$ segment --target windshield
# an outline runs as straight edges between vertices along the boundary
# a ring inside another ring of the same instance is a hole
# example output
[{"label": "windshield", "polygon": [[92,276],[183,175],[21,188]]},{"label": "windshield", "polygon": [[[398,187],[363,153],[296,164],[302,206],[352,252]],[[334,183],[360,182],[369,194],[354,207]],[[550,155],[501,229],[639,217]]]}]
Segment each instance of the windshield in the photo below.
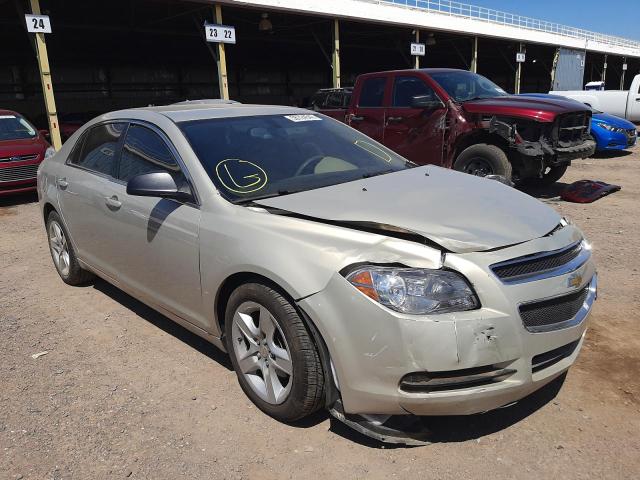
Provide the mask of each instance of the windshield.
[{"label": "windshield", "polygon": [[483,76],[471,72],[457,71],[444,71],[442,72],[428,73],[456,102],[463,102],[471,100],[499,97],[509,95],[504,90]]},{"label": "windshield", "polygon": [[24,118],[13,115],[0,115],[0,141],[35,138],[37,135],[35,128],[30,125]]},{"label": "windshield", "polygon": [[290,194],[405,169],[414,165],[376,142],[339,122],[320,115],[310,114],[295,114],[201,120],[185,122],[179,124],[210,178],[221,193],[232,202],[240,203],[267,197]]}]

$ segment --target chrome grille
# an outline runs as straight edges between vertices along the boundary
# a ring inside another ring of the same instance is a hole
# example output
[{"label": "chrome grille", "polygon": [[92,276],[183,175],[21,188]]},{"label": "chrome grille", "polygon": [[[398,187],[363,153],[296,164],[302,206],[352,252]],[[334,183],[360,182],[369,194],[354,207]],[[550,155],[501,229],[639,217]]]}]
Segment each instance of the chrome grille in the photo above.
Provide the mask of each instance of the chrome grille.
[{"label": "chrome grille", "polygon": [[0,157],[0,163],[11,162],[18,162],[35,160],[38,158],[38,154],[30,154],[26,155],[19,155],[7,157]]},{"label": "chrome grille", "polygon": [[544,300],[527,303],[520,306],[519,311],[521,318],[526,329],[530,331],[540,331],[553,329],[553,327],[570,321],[578,314],[584,305],[591,286],[588,286],[571,294]]},{"label": "chrome grille", "polygon": [[29,164],[31,165],[14,166],[10,167],[0,168],[0,182],[10,182],[24,180],[35,179],[37,174],[38,164]]},{"label": "chrome grille", "polygon": [[547,273],[564,266],[568,264],[580,256],[583,250],[582,243],[580,242],[559,250],[521,257],[501,263],[495,264],[490,267],[495,274],[505,283],[510,283],[530,277]]},{"label": "chrome grille", "polygon": [[629,146],[633,146],[636,142],[637,135],[637,131],[635,129],[631,129],[626,131],[627,141],[627,145]]}]

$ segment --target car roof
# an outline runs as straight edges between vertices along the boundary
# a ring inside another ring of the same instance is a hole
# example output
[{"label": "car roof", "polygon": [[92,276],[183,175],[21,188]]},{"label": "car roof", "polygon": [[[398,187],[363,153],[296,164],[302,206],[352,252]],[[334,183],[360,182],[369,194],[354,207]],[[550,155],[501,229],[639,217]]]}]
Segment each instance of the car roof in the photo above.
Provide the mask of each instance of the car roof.
[{"label": "car roof", "polygon": [[160,115],[168,118],[175,123],[198,120],[256,116],[296,114],[314,114],[311,111],[297,107],[264,105],[217,103],[189,103],[171,105],[146,107],[123,110],[108,113],[100,117],[104,120],[127,119],[147,119],[150,115]]},{"label": "car roof", "polygon": [[0,109],[0,115],[7,115],[22,116],[16,112],[9,110]]}]

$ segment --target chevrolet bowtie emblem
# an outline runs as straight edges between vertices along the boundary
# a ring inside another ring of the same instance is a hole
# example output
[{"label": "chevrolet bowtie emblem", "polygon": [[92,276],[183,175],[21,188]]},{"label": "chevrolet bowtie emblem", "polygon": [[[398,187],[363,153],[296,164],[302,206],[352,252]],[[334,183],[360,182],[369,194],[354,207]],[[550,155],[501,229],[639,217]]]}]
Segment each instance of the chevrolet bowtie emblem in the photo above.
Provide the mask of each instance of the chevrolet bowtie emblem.
[{"label": "chevrolet bowtie emblem", "polygon": [[570,276],[567,283],[569,288],[579,288],[582,284],[582,275],[577,273]]}]

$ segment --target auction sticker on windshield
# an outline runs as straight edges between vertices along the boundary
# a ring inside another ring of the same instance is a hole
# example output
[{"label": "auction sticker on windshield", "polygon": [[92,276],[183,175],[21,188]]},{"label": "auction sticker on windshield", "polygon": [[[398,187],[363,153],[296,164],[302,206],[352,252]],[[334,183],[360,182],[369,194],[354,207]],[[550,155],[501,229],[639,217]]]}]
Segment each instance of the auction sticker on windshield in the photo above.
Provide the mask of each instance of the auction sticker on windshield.
[{"label": "auction sticker on windshield", "polygon": [[323,120],[321,118],[315,115],[307,114],[301,114],[297,115],[285,115],[285,119],[286,118],[291,121],[296,122],[318,121],[319,121]]}]

